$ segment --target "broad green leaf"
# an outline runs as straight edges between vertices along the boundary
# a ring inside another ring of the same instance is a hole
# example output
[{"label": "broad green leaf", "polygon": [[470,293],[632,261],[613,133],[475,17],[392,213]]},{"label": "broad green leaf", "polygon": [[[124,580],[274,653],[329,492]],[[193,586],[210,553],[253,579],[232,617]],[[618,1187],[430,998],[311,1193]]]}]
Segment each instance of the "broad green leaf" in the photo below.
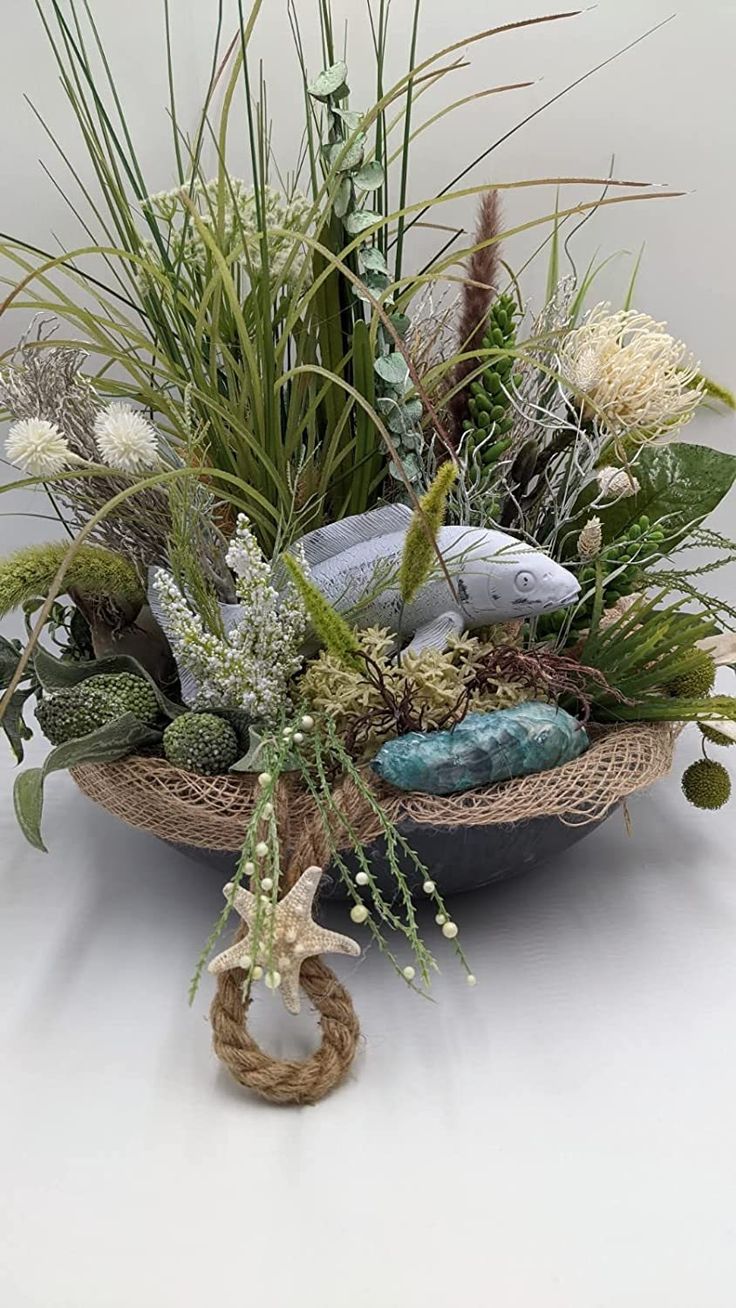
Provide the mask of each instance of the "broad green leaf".
[{"label": "broad green leaf", "polygon": [[342,89],[346,82],[348,72],[347,65],[340,61],[323,70],[319,75],[308,87],[309,95],[321,101],[325,101]]},{"label": "broad green leaf", "polygon": [[348,216],[345,222],[345,227],[350,235],[357,236],[361,234],[382,221],[381,215],[373,211],[367,210],[356,210]]},{"label": "broad green leaf", "polygon": [[43,689],[51,693],[64,689],[72,688],[93,676],[104,675],[114,675],[126,672],[146,680],[153,690],[163,714],[171,719],[187,711],[184,707],[171,701],[160,689],[155,681],[137,660],[127,655],[111,655],[100,659],[81,662],[72,662],[54,658],[47,650],[38,645],[34,657],[34,663],[36,675]]},{"label": "broad green leaf", "polygon": [[23,742],[32,739],[33,733],[25,722],[23,712],[27,699],[34,693],[32,688],[15,691],[6,708],[2,722],[2,728],[6,735],[18,763],[23,762],[24,752]]},{"label": "broad green leaf", "polygon": [[22,650],[20,642],[10,640],[0,635],[0,687],[4,688],[9,683],[16,669]]},{"label": "broad green leaf", "polygon": [[361,189],[371,191],[377,189],[383,184],[384,176],[384,166],[377,160],[372,160],[365,163],[354,175],[353,179],[356,185]]},{"label": "broad green leaf", "polygon": [[[736,478],[736,457],[704,446],[687,444],[654,446],[643,449],[636,461],[634,470],[641,490],[635,495],[595,510],[603,523],[604,539],[608,542],[616,539],[644,514],[665,531],[667,547],[681,542],[691,528],[710,514],[730,490]],[[573,519],[582,518],[592,500],[598,496],[598,487],[594,485],[586,488],[575,506]]]},{"label": "broad green leaf", "polygon": [[161,733],[145,726],[132,714],[125,714],[120,718],[84,736],[55,747],[48,755],[42,767],[29,769],[16,778],[14,790],[14,805],[18,822],[28,842],[41,851],[47,852],[41,834],[44,782],[49,774],[85,763],[111,762],[130,754],[139,746],[153,744],[161,740]]},{"label": "broad green leaf", "polygon": [[378,359],[375,364],[376,374],[389,385],[397,389],[405,387],[409,377],[408,366],[403,356],[397,352],[393,352]]}]

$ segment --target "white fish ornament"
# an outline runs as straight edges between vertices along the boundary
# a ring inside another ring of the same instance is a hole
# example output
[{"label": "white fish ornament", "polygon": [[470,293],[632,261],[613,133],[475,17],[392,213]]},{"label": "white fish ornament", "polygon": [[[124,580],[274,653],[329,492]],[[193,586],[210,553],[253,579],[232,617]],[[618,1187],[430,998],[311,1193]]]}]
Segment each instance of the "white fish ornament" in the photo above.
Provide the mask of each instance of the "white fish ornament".
[{"label": "white fish ornament", "polygon": [[403,605],[396,580],[412,515],[408,505],[393,504],[322,527],[303,537],[299,543],[308,566],[310,578],[333,607],[363,627],[377,625],[395,631],[403,644],[409,636],[412,652],[431,647],[445,648],[449,635],[519,618],[553,612],[574,603],[581,589],[573,574],[540,551],[501,531],[448,525],[438,532],[437,544],[453,586],[443,574],[429,579],[410,603]]}]

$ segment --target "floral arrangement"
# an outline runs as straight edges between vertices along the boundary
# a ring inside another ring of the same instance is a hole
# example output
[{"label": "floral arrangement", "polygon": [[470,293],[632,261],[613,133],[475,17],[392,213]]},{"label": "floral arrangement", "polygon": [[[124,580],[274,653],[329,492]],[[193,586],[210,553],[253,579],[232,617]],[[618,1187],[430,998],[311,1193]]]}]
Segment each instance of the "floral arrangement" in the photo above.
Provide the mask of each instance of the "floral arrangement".
[{"label": "floral arrangement", "polygon": [[[596,265],[582,277],[562,266],[576,221],[608,203],[667,199],[662,190],[605,177],[482,182],[460,188],[469,167],[438,197],[419,203],[409,193],[413,143],[440,115],[422,119],[422,98],[476,46],[527,26],[572,20],[568,13],[506,23],[418,59],[419,1],[414,5],[407,73],[388,87],[389,4],[369,14],[378,90],[372,106],[352,106],[347,65],[338,55],[329,3],[317,5],[324,69],[313,75],[295,6],[289,7],[304,99],[304,135],[293,170],[285,174],[273,156],[265,84],[255,82],[250,44],[262,4],[257,0],[227,50],[217,41],[202,115],[192,136],[180,124],[172,73],[173,181],[159,192],[145,178],[89,7],[50,0],[39,9],[96,176],[96,193],[78,178],[84,241],[59,256],[4,238],[2,312],[25,315],[24,336],[0,367],[6,460],[19,472],[2,491],[34,490],[58,524],[51,540],[0,560],[0,614],[23,611],[27,639],[1,638],[2,724],[19,765],[35,725],[52,747],[43,766],[18,772],[14,807],[25,836],[40,849],[44,782],[54,770],[107,765],[131,757],[244,788],[253,800],[225,905],[195,971],[234,976],[245,1006],[260,979],[295,1011],[310,959],[324,951],[359,953],[356,942],[318,927],[311,916],[323,866],[294,867],[285,845],[283,805],[297,792],[319,821],[322,847],[350,902],[351,922],[366,931],[409,987],[425,992],[436,962],[420,931],[416,891],[433,903],[437,925],[474,984],[442,886],[392,815],[391,795],[477,796],[522,777],[578,767],[592,743],[632,724],[698,724],[703,756],[686,768],[682,790],[694,806],[714,810],[730,796],[729,772],[711,753],[736,741],[736,698],[715,691],[716,666],[736,664],[736,611],[706,590],[708,575],[736,559],[736,545],[706,522],[736,478],[736,456],[678,439],[703,404],[735,405],[661,322],[635,308],[636,276],[618,304],[596,303]],[[557,187],[555,209],[531,217],[549,257],[546,302],[530,303],[509,263],[512,233],[503,231],[503,191]],[[475,234],[440,228],[440,246],[421,272],[414,269],[411,233],[424,216],[457,197],[478,205]],[[348,784],[384,845],[390,890],[375,873],[366,835],[334,797]],[[245,122],[251,177],[244,182],[227,165],[236,122]],[[211,958],[232,908],[244,922],[237,944]],[[586,188],[587,199],[561,202],[571,186]]]}]

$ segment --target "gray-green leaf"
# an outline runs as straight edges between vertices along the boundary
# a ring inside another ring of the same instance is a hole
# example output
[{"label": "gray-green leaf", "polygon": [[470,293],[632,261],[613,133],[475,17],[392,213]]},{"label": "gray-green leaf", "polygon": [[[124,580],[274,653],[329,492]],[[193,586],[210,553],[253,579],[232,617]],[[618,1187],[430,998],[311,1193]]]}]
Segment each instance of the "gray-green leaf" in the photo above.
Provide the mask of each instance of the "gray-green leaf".
[{"label": "gray-green leaf", "polygon": [[14,789],[14,803],[17,820],[28,842],[40,851],[47,852],[41,834],[44,783],[47,776],[54,772],[85,763],[114,761],[128,755],[141,745],[153,744],[161,740],[161,733],[143,725],[133,714],[127,714],[86,735],[58,746],[49,753],[42,767],[29,769],[17,776]]},{"label": "gray-green leaf", "polygon": [[363,271],[369,271],[378,272],[388,276],[389,274],[389,268],[386,260],[380,249],[376,246],[364,246],[359,251],[358,258],[359,268]]},{"label": "gray-green leaf", "polygon": [[321,101],[325,101],[342,89],[346,82],[348,71],[347,66],[344,62],[340,61],[322,71],[319,75],[308,87],[309,95]]},{"label": "gray-green leaf", "polygon": [[32,739],[33,733],[25,722],[23,712],[27,699],[34,693],[32,688],[26,688],[15,692],[7,705],[2,722],[2,726],[18,763],[23,762],[24,752],[23,742]]},{"label": "gray-green leaf", "polygon": [[353,199],[353,186],[350,178],[344,177],[340,182],[336,192],[333,204],[334,214],[341,219],[345,217],[349,210]]}]

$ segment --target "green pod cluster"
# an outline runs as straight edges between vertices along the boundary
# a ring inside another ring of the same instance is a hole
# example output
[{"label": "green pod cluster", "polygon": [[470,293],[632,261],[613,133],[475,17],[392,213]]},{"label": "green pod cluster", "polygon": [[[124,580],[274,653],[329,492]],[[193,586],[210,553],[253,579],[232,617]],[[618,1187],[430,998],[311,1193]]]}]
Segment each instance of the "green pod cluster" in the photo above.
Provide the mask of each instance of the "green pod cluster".
[{"label": "green pod cluster", "polygon": [[[649,517],[643,513],[620,538],[605,548],[598,561],[603,570],[606,607],[612,607],[620,598],[630,595],[640,587],[643,569],[659,555],[666,534],[661,528],[651,524]],[[590,563],[580,571],[579,578],[582,586],[585,590],[596,581],[596,567]],[[614,578],[609,582],[605,581],[609,577]]]},{"label": "green pod cluster", "polygon": [[482,340],[483,349],[510,352],[495,354],[489,360],[481,375],[470,384],[467,405],[467,416],[463,424],[467,452],[471,457],[476,449],[480,450],[479,458],[484,466],[491,468],[498,462],[511,445],[510,431],[514,423],[508,392],[512,384],[520,384],[520,376],[513,373],[518,311],[513,296],[505,294],[498,297],[490,308]]}]

